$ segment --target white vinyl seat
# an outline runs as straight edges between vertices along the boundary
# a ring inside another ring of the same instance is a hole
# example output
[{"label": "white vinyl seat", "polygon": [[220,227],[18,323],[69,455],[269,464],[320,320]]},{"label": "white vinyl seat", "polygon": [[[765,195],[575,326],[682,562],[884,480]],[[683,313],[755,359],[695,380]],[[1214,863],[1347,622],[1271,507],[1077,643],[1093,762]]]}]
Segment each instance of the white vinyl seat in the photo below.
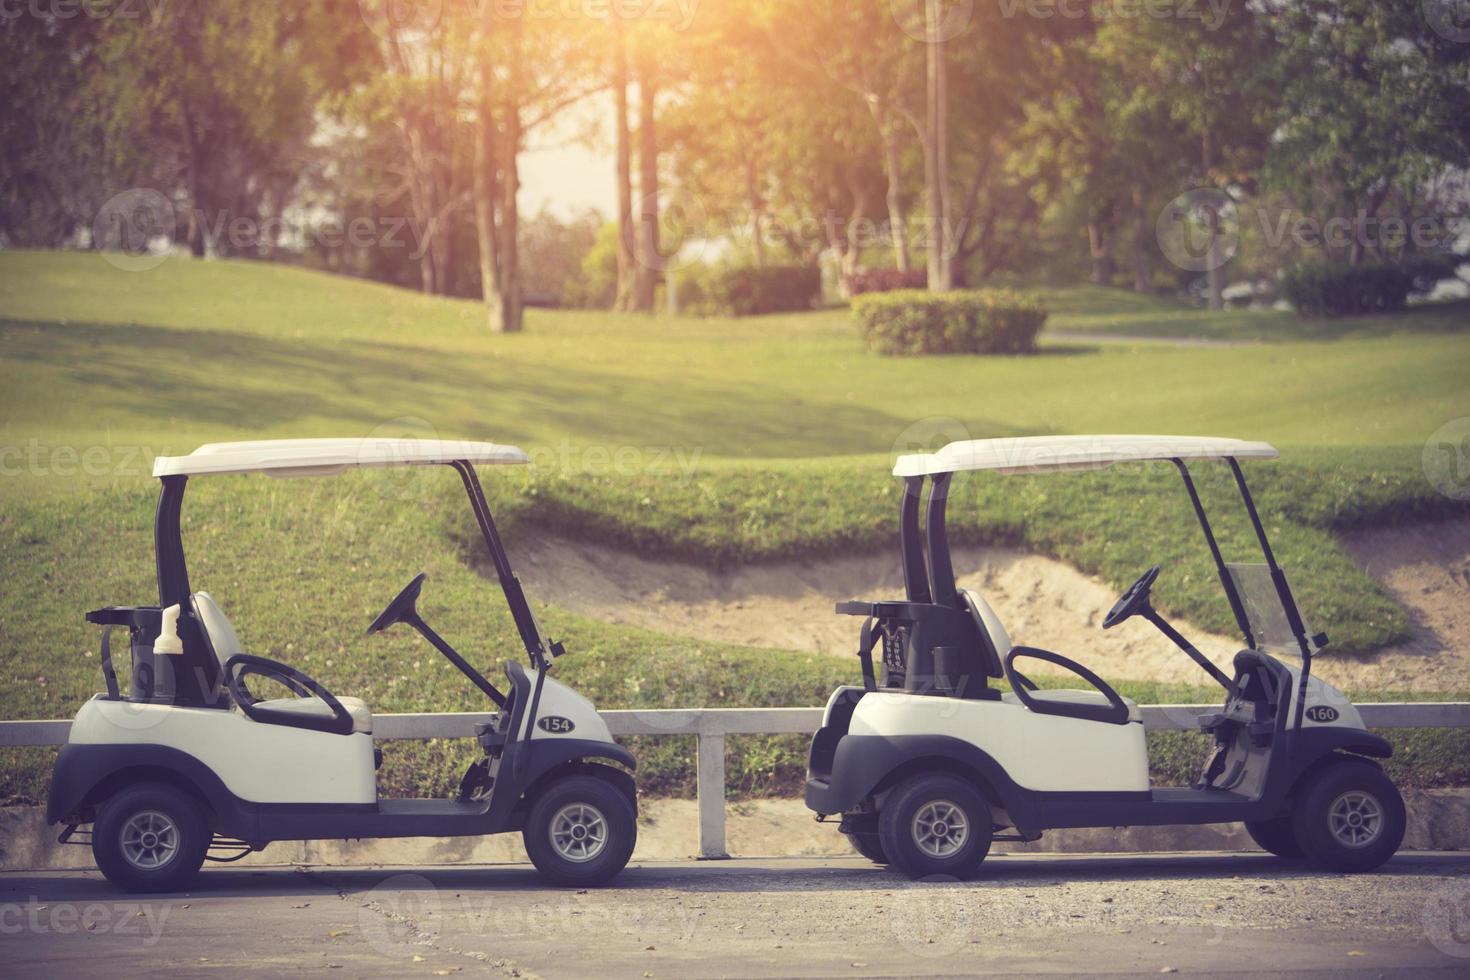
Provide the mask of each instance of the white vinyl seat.
[{"label": "white vinyl seat", "polygon": [[[195,613],[203,625],[221,670],[233,655],[244,652],[237,634],[221,608],[208,592],[195,592],[191,597]],[[333,711],[320,697],[289,697],[258,701],[256,706],[306,716],[332,717]],[[359,698],[337,696],[337,699],[353,719],[353,732],[370,733],[372,716],[369,706]]]},{"label": "white vinyl seat", "polygon": [[[992,608],[982,596],[972,590],[961,588],[960,592],[977,623],[978,627],[988,635],[1002,663],[1014,646],[1007,631]],[[1094,705],[1104,707],[1109,706],[1106,698],[1100,691],[1077,689],[1039,689],[1030,693],[1033,700],[1060,703]],[[1128,705],[1128,721],[1141,721],[1141,713],[1136,702],[1123,696],[1123,701]],[[1003,703],[1021,705],[1019,698],[1012,692],[1002,692],[1001,699]]]}]

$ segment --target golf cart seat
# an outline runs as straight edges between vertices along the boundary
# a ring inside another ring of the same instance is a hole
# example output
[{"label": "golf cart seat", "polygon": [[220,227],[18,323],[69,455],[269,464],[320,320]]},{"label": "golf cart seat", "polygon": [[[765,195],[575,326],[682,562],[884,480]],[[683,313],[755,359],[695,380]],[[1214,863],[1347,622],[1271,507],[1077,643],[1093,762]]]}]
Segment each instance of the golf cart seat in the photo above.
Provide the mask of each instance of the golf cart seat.
[{"label": "golf cart seat", "polygon": [[[973,590],[959,589],[960,594],[980,630],[990,639],[998,657],[1003,660],[1015,649],[1008,633],[993,609],[983,597]],[[1060,713],[1066,713],[1070,706],[1083,706],[1098,709],[1109,708],[1108,698],[1099,691],[1078,689],[1039,689],[1028,693],[1031,700],[1052,708],[1060,706]],[[1121,699],[1128,707],[1127,718],[1129,722],[1141,721],[1141,714],[1135,701],[1126,697]],[[1002,692],[1001,699],[1004,703],[1020,705],[1025,703],[1013,692]]]},{"label": "golf cart seat", "polygon": [[[230,658],[243,652],[242,645],[232,625],[218,604],[208,592],[194,592],[191,598],[196,615],[201,622],[222,672]],[[316,697],[288,697],[259,700],[254,707],[292,715],[315,718],[332,719],[333,712],[326,702]],[[352,732],[370,733],[372,716],[369,706],[361,699],[350,697],[337,697],[343,708],[352,716]]]}]

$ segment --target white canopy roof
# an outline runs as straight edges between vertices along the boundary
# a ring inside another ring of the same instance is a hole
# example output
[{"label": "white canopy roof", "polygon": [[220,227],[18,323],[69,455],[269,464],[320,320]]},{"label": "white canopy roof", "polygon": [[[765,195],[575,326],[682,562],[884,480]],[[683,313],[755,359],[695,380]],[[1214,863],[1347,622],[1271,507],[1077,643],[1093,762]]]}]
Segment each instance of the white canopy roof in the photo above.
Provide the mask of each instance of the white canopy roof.
[{"label": "white canopy roof", "polygon": [[1275,458],[1280,455],[1270,444],[1225,438],[1148,435],[1070,435],[972,440],[950,443],[933,454],[913,454],[900,456],[893,471],[895,476],[910,477],[974,470],[993,470],[1004,473],[1013,473],[1097,469],[1122,461],[1221,458]]},{"label": "white canopy roof", "polygon": [[288,439],[205,444],[186,456],[155,458],[153,476],[236,474],[262,472],[281,477],[329,476],[350,468],[375,468],[440,464],[463,460],[478,464],[528,464],[529,456],[517,447],[481,442],[430,440],[410,438],[327,438],[319,439]]}]

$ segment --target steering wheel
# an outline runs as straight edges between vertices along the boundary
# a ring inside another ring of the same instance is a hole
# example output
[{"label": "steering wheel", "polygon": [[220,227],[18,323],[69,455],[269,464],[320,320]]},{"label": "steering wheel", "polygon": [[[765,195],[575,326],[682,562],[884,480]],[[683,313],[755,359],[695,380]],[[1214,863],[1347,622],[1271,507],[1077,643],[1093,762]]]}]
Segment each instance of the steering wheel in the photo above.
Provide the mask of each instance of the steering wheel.
[{"label": "steering wheel", "polygon": [[374,634],[408,618],[417,616],[415,605],[426,577],[426,573],[420,573],[405,587],[400,592],[374,620],[367,630],[368,635]]},{"label": "steering wheel", "polygon": [[1142,574],[1120,597],[1104,618],[1101,625],[1104,630],[1111,629],[1140,612],[1147,603],[1151,588],[1161,571],[1160,566],[1155,565]]}]

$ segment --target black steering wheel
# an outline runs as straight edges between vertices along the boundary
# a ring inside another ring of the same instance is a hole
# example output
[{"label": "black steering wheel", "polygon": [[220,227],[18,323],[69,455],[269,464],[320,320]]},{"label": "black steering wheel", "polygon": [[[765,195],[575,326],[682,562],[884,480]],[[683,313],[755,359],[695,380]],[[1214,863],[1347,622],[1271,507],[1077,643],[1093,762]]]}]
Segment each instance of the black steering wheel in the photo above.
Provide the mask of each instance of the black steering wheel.
[{"label": "black steering wheel", "polygon": [[410,618],[417,618],[415,606],[423,584],[426,579],[426,573],[420,573],[406,586],[399,593],[376,618],[366,631],[368,635],[377,633],[395,624]]},{"label": "black steering wheel", "polygon": [[1160,566],[1155,565],[1142,574],[1120,597],[1104,618],[1101,625],[1104,630],[1111,629],[1140,612],[1148,602],[1151,588],[1161,571]]}]

